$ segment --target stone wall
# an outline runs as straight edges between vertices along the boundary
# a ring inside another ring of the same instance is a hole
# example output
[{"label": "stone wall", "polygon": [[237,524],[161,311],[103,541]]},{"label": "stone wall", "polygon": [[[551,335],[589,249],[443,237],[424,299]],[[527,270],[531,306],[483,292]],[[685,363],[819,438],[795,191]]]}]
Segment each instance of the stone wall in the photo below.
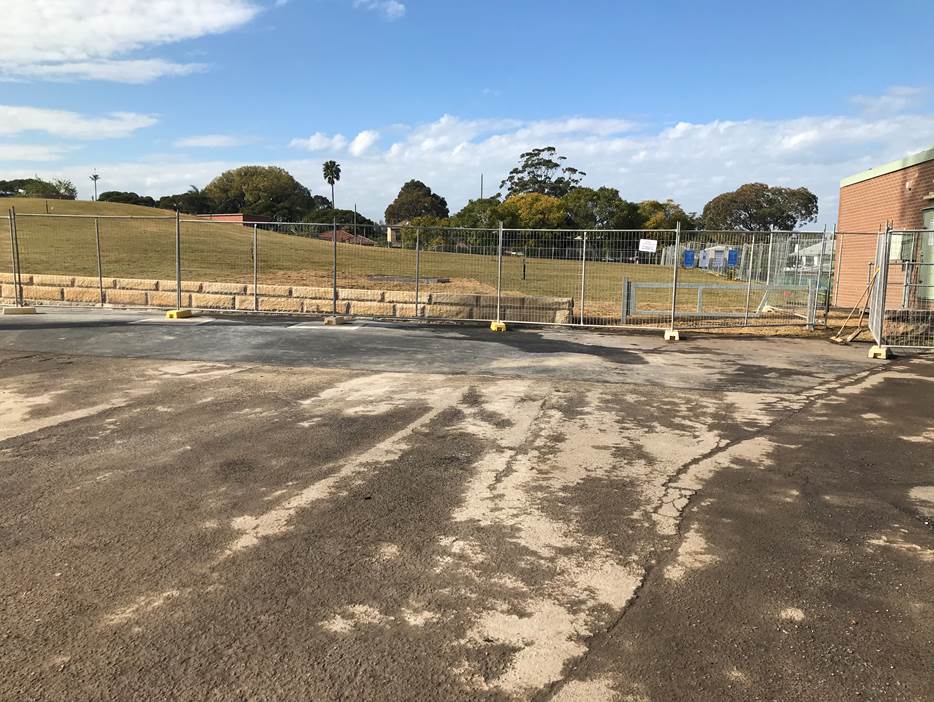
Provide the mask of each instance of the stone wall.
[{"label": "stone wall", "polygon": [[[103,301],[98,278],[51,275],[23,275],[22,279],[24,301],[34,304],[82,305],[90,304],[123,307],[175,308],[177,301],[175,280],[103,278]],[[320,314],[332,312],[332,288],[299,286],[257,285],[254,297],[254,286],[235,283],[182,281],[182,307],[207,310],[286,312]],[[414,318],[416,314],[415,291],[376,290],[338,288],[337,314],[367,317],[391,317]],[[483,319],[496,319],[496,296],[492,295],[440,292],[423,292],[419,294],[418,318]],[[570,320],[573,303],[570,298],[559,298],[504,295],[501,301],[502,319],[548,323],[566,323]],[[12,304],[16,297],[11,273],[0,273],[0,304]]]}]

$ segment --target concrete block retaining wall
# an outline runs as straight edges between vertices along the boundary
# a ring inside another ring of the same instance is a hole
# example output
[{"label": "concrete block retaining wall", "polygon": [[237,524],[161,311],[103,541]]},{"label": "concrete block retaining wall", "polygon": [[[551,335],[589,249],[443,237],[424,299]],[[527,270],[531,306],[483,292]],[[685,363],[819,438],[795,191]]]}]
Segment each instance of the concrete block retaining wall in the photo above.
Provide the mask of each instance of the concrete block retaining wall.
[{"label": "concrete block retaining wall", "polygon": [[[332,288],[297,286],[257,285],[255,299],[253,285],[235,283],[182,281],[182,307],[195,309],[253,311],[257,304],[260,311],[322,314],[332,312]],[[24,301],[35,304],[87,305],[101,303],[100,281],[95,277],[23,274],[21,278]],[[412,318],[416,316],[415,291],[406,291],[338,288],[338,314],[368,317],[401,317]],[[176,280],[103,278],[103,304],[113,307],[132,307],[176,308]],[[443,292],[423,292],[419,294],[418,318],[496,319],[496,295],[467,294]],[[573,302],[570,298],[560,298],[504,295],[501,301],[502,319],[548,323],[566,323],[570,321]],[[16,298],[12,273],[0,273],[0,304],[12,304]]]}]

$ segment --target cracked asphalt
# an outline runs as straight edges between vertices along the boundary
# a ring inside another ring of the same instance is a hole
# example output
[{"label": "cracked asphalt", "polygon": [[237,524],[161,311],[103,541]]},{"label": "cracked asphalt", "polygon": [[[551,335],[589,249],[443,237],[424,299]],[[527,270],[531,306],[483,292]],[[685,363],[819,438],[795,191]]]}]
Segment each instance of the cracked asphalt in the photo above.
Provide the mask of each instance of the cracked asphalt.
[{"label": "cracked asphalt", "polygon": [[289,320],[203,319],[195,323],[165,323],[143,313],[49,310],[35,317],[0,320],[0,699],[565,700],[934,699],[934,363],[929,356],[870,363],[862,346],[840,347],[818,339],[693,338],[668,346],[653,336],[531,328],[496,336],[479,328],[363,324],[331,328]]}]

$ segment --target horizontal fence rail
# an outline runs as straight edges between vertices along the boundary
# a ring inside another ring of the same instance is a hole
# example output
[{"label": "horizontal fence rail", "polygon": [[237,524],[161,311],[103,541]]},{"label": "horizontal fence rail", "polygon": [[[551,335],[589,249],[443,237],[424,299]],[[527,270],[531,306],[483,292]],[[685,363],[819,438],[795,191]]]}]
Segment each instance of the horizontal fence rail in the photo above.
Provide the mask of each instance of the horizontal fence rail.
[{"label": "horizontal fence rail", "polygon": [[[229,222],[189,216],[95,216],[27,214],[9,212],[10,254],[0,265],[3,300],[17,304],[28,302],[308,314],[335,314],[377,318],[458,320],[661,329],[745,326],[812,326],[825,323],[834,295],[834,262],[843,240],[828,232],[765,232],[662,230],[595,230],[425,227],[322,222]],[[923,298],[930,286],[926,263],[912,261],[910,300]]]}]

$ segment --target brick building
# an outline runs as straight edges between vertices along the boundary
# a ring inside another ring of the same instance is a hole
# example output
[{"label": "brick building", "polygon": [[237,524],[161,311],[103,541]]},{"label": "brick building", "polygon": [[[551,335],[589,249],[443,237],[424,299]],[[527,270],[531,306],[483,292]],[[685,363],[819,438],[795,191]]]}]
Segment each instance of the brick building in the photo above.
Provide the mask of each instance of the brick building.
[{"label": "brick building", "polygon": [[[896,161],[875,167],[841,180],[835,260],[837,279],[834,286],[834,304],[841,307],[851,307],[856,305],[871,276],[876,253],[876,237],[865,235],[882,231],[889,222],[895,230],[934,229],[934,147]],[[904,288],[907,261],[897,234],[892,240],[886,306],[896,310],[900,305]],[[928,263],[934,258],[934,234],[922,237],[919,255]]]}]

